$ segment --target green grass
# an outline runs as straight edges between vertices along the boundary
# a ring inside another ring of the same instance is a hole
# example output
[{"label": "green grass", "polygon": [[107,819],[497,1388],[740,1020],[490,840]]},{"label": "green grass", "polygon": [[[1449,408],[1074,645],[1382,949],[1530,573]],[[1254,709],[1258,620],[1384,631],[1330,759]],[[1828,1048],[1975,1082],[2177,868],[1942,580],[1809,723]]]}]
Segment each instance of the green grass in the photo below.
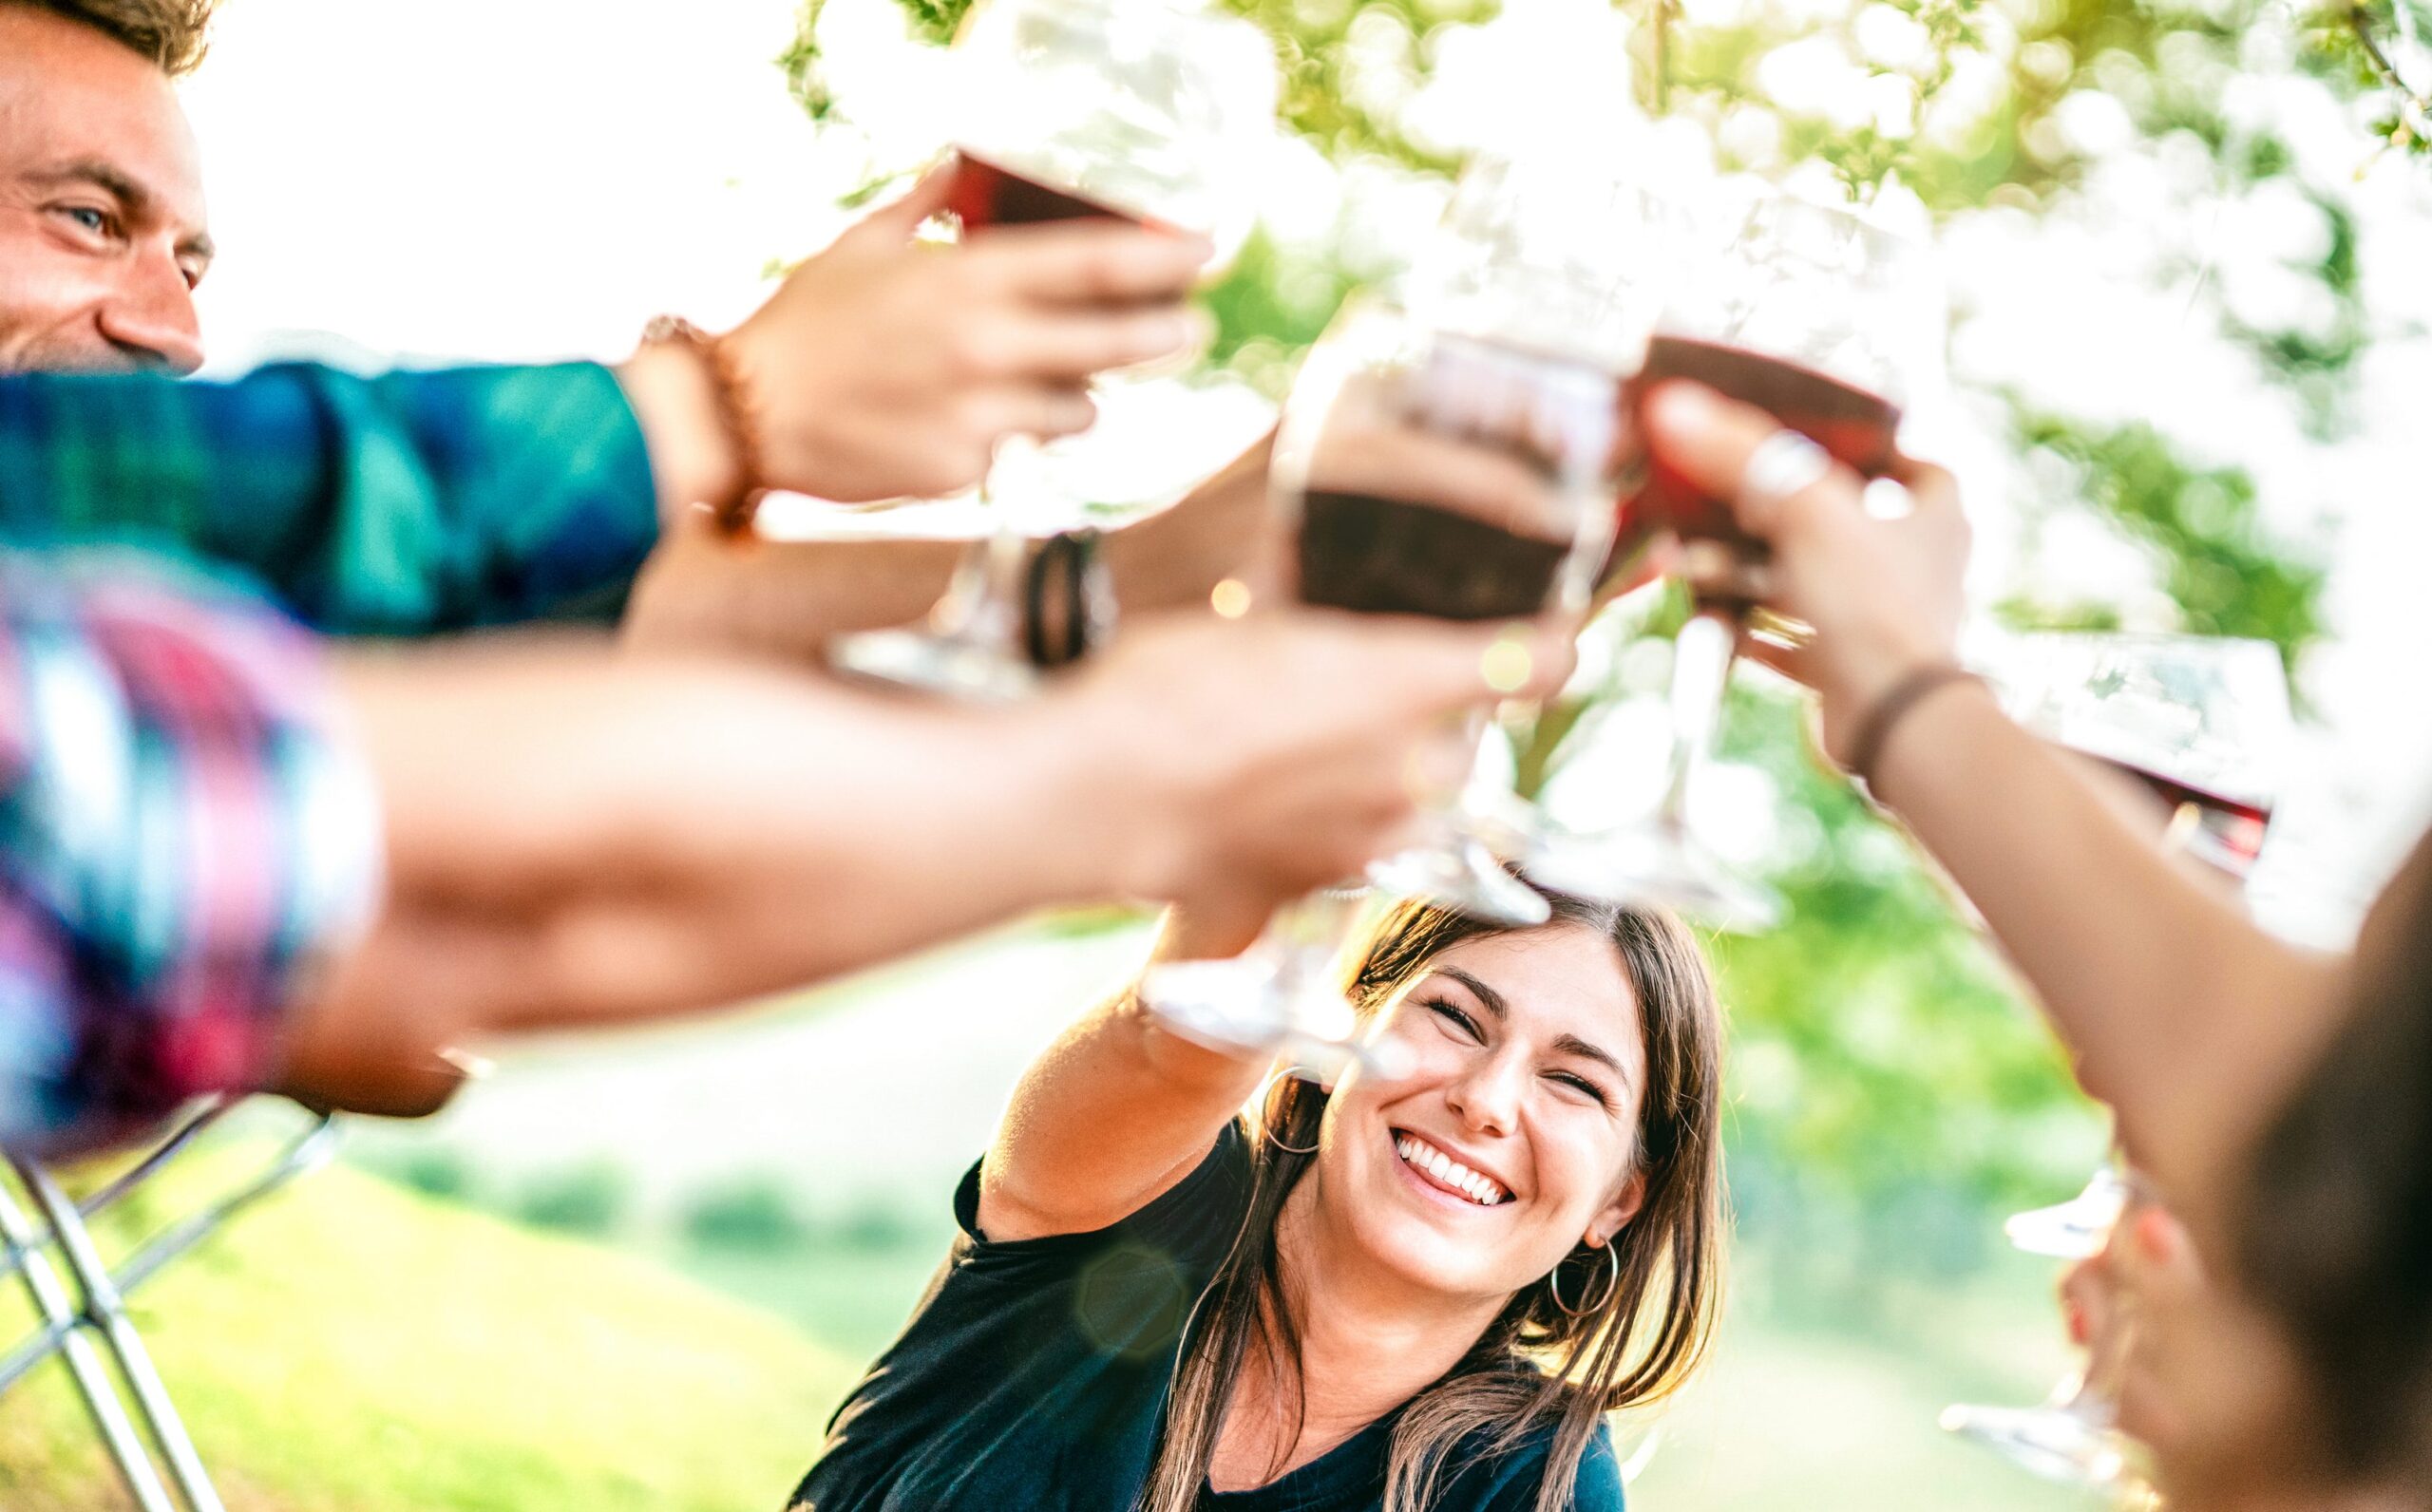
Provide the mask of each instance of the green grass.
[{"label": "green grass", "polygon": [[[673,1247],[635,1254],[521,1228],[340,1168],[317,1174],[195,1253],[141,1295],[142,1326],[234,1512],[478,1512],[544,1508],[774,1511],[813,1454],[827,1411],[861,1367],[894,1336],[944,1252],[943,1229],[876,1248],[825,1240],[776,1253]],[[2028,1401],[2061,1369],[2042,1267],[2013,1261],[1963,1288],[1873,1288],[1864,1309],[1813,1297],[1751,1256],[1712,1371],[1662,1420],[1662,1442],[1631,1497],[1639,1512],[1872,1512],[1881,1507],[1964,1506],[1974,1512],[2088,1512],[2100,1503],[2043,1485],[1933,1428],[1934,1413],[1950,1399]],[[0,1504],[14,1512],[56,1512],[124,1505],[55,1364],[0,1402]],[[214,1156],[222,1175],[249,1152]]]},{"label": "green grass", "polygon": [[[826,1414],[861,1363],[825,1349],[785,1320],[712,1292],[643,1258],[523,1229],[415,1196],[342,1166],[316,1174],[194,1252],[138,1295],[142,1331],[233,1512],[487,1512],[549,1507],[690,1512],[778,1506],[812,1456]],[[124,1505],[59,1366],[51,1363],[0,1402],[0,1503],[14,1512]],[[178,1184],[189,1194],[252,1152],[218,1154]],[[12,1339],[28,1317],[14,1295],[1,1324]]]}]

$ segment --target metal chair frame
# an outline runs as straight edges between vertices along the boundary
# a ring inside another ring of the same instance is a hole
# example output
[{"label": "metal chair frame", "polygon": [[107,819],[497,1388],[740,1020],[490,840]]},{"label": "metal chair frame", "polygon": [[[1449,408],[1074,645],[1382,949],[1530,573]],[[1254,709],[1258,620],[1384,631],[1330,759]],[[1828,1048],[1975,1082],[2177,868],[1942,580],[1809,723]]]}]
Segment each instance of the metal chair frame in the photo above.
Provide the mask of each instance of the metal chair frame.
[{"label": "metal chair frame", "polygon": [[[0,1360],[0,1394],[54,1353],[61,1357],[107,1452],[141,1512],[180,1512],[168,1482],[190,1512],[223,1512],[223,1504],[127,1311],[125,1298],[159,1271],[257,1201],[331,1159],[340,1134],[334,1120],[324,1114],[254,1178],[144,1240],[113,1271],[101,1255],[86,1222],[152,1180],[238,1104],[221,1098],[188,1118],[133,1166],[80,1201],[69,1199],[43,1164],[12,1154],[6,1157],[41,1220],[0,1186],[0,1277],[19,1276],[37,1314],[37,1329]],[[72,1297],[52,1253],[75,1284]],[[117,1381],[102,1361],[104,1351],[115,1366]]]}]

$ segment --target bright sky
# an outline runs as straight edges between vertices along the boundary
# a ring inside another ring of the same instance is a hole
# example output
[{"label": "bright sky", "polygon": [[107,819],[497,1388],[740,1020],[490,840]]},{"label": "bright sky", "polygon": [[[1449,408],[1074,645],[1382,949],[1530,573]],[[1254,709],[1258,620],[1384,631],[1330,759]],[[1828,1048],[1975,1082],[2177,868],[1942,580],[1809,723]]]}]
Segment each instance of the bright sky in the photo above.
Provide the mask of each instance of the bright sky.
[{"label": "bright sky", "polygon": [[[229,0],[212,57],[187,91],[207,161],[221,258],[204,291],[206,335],[222,369],[299,346],[361,361],[621,355],[648,315],[672,309],[716,326],[750,309],[770,261],[812,251],[842,222],[834,201],[878,161],[902,164],[935,147],[933,60],[903,45],[890,0],[833,0],[827,40],[843,99],[868,135],[817,134],[788,97],[773,59],[793,31],[793,0],[427,0],[406,9],[343,0]],[[2432,345],[2390,346],[2367,372],[2368,430],[2329,454],[2301,446],[2289,412],[2141,275],[2159,247],[2189,248],[2243,311],[2282,315],[2303,293],[2271,261],[2302,254],[2309,217],[2294,205],[2190,216],[2164,162],[2123,161],[2095,184],[2085,213],[2035,227],[2020,217],[1982,217],[1947,242],[1965,323],[1954,357],[2081,413],[2149,417],[2213,454],[2257,469],[2278,524],[2332,558],[2339,644],[2307,670],[2311,690],[2335,729],[2286,812],[2324,805],[2305,846],[2331,872],[2367,876],[2432,803],[2432,702],[2423,674],[2432,639],[2415,609],[2432,543],[2420,418],[2432,403]],[[1623,19],[1602,0],[1512,0],[1502,22],[1449,45],[1415,119],[1447,146],[1540,128],[1545,101],[1604,102],[1617,141],[1627,130]],[[2366,276],[2384,309],[2432,318],[2432,165],[2370,158],[2349,122],[2299,121],[2293,140],[2328,173],[2356,173],[2366,210]],[[1344,230],[1340,184],[1305,147],[1279,148],[1270,224],[1299,237],[1344,235],[1405,246],[1434,215],[1432,196],[1356,184],[1361,214]],[[1240,396],[1197,408],[1152,396],[1124,421],[1165,462],[1218,459],[1261,419]],[[1851,60],[1828,49],[1769,64],[1769,88],[1879,113]],[[1959,458],[1998,573],[2004,558],[2005,486],[1994,452],[1958,427]],[[2092,532],[2060,556],[2085,582],[2114,578],[2134,561]],[[1658,138],[1662,171],[1695,176],[1699,152]],[[2118,126],[2095,102],[2069,125],[2097,138]],[[1866,34],[1868,47],[1896,53],[1904,37],[1891,22]],[[1697,12],[1732,10],[1756,0],[1692,0]]]}]

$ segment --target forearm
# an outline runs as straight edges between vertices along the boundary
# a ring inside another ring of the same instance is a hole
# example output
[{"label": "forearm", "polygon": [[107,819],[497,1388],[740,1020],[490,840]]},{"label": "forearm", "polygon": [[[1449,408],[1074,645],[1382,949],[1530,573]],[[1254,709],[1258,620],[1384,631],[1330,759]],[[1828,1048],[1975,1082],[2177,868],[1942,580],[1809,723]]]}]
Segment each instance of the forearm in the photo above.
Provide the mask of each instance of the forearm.
[{"label": "forearm", "polygon": [[1931,694],[1898,725],[1876,765],[1876,789],[1972,899],[2076,1054],[2087,1089],[2114,1106],[2136,1158],[2175,1192],[2211,1190],[2224,1152],[2236,1149],[2278,1100],[2337,1016],[2341,963],[2292,949],[2255,927],[2227,896],[2185,874],[2062,754],[2012,724],[1984,690],[1962,684]]},{"label": "forearm", "polygon": [[[839,634],[919,619],[947,589],[967,544],[959,540],[727,541],[699,529],[672,533],[641,578],[624,621],[624,641],[639,651],[726,651],[800,661],[813,659]],[[1218,581],[1247,571],[1265,536],[1268,439],[1263,439],[1168,509],[1109,535],[1102,551],[1126,614],[1206,604]],[[1061,640],[1061,624],[1049,625],[1049,640]]]},{"label": "forearm", "polygon": [[[1209,1049],[1175,1036],[1142,1002],[1135,989],[1128,989],[1074,1024],[1028,1069],[1017,1087],[981,1175],[982,1226],[994,1238],[1094,1231],[1137,1211],[1188,1174],[1271,1069],[1272,1057]],[[1160,960],[1196,957],[1185,921],[1170,916],[1155,954]]]},{"label": "forearm", "polygon": [[1104,550],[1125,612],[1141,612],[1207,604],[1211,591],[1224,579],[1249,572],[1269,539],[1271,512],[1267,477],[1274,435],[1269,432],[1169,508],[1112,535]]},{"label": "forearm", "polygon": [[[732,1002],[880,960],[1036,906],[1105,894],[1119,884],[1123,841],[1079,817],[1092,767],[1087,754],[1059,750],[1048,722],[1032,713],[903,707],[749,668],[621,659],[590,642],[357,658],[344,673],[383,797],[390,868],[389,910],[324,1007],[353,1018],[411,1014],[430,1043],[481,1032],[640,1017]],[[417,942],[454,936],[464,948],[432,953]]]},{"label": "forearm", "polygon": [[966,544],[958,540],[731,541],[690,528],[669,537],[643,574],[622,624],[621,634],[627,647],[646,652],[719,652],[800,663],[817,662],[830,639],[851,632],[917,620],[944,594]]}]

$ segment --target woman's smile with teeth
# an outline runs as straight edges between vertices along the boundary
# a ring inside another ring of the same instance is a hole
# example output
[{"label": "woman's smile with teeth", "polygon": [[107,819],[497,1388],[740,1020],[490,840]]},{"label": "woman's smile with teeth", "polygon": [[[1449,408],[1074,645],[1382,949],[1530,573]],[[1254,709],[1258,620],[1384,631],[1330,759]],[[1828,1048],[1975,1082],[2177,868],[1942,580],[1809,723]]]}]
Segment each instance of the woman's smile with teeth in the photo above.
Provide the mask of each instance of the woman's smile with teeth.
[{"label": "woman's smile with teeth", "polygon": [[1463,1164],[1426,1141],[1407,1132],[1396,1131],[1395,1147],[1401,1160],[1430,1181],[1432,1184],[1464,1198],[1477,1205],[1491,1207],[1509,1200],[1510,1194],[1492,1179]]}]

